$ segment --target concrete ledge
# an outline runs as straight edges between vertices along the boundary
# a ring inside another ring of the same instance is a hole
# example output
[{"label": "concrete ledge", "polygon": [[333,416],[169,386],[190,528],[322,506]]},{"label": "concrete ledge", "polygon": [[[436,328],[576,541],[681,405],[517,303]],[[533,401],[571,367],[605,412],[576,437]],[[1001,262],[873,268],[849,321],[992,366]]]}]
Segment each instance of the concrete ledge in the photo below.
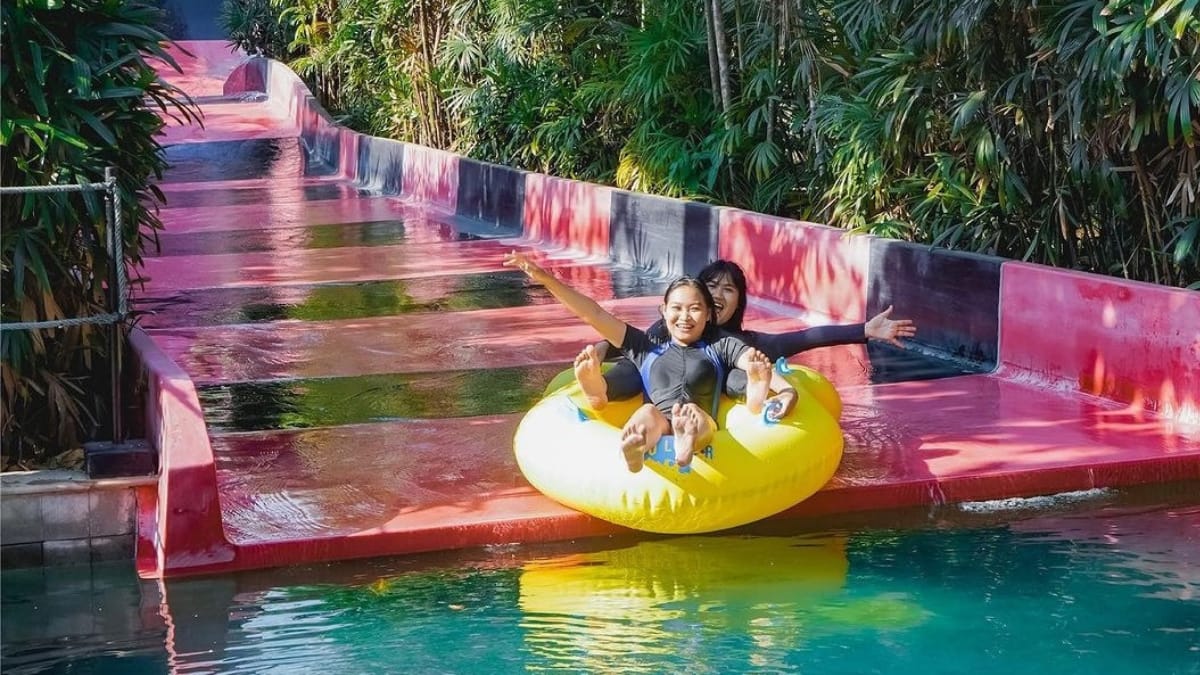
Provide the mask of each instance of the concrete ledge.
[{"label": "concrete ledge", "polygon": [[247,58],[246,62],[238,64],[223,85],[223,95],[228,96],[254,92],[265,93],[267,85],[267,60],[262,58]]},{"label": "concrete ledge", "polygon": [[387,195],[399,195],[403,188],[405,144],[399,141],[363,135],[355,143],[354,169],[355,182],[366,189],[378,191]]},{"label": "concrete ledge", "polygon": [[1128,404],[1132,412],[1158,414],[1200,429],[1200,292],[1125,280],[1026,263],[1006,262],[1002,269],[1000,332],[1000,374],[1055,390],[1089,394]]},{"label": "concrete ledge", "polygon": [[118,477],[97,479],[90,479],[83,471],[57,470],[10,472],[0,474],[0,491],[4,496],[20,494],[60,494],[66,492],[83,492],[95,490],[109,490],[157,484],[157,476]]},{"label": "concrete ledge", "polygon": [[405,144],[402,197],[434,209],[454,214],[457,207],[459,156],[445,151],[412,144]]},{"label": "concrete ledge", "polygon": [[695,275],[706,264],[717,257],[718,210],[706,204],[618,190],[611,192],[610,229],[611,252],[607,252],[612,259],[637,269],[648,270],[660,276],[675,277],[686,274]]},{"label": "concrete ledge", "polygon": [[75,564],[114,560],[133,560],[138,490],[156,483],[157,477],[90,479],[82,471],[47,471],[0,473],[0,567],[7,568]]},{"label": "concrete ledge", "polygon": [[345,128],[335,123],[297,75],[284,64],[274,61],[268,61],[266,69],[266,81],[265,86],[270,109],[299,128],[300,136],[312,158],[322,163],[341,168],[343,132]]},{"label": "concrete ledge", "polygon": [[522,225],[525,172],[512,168],[465,158],[460,158],[458,165],[456,208],[457,215],[517,233],[521,233]]},{"label": "concrete ledge", "polygon": [[[147,436],[159,453],[160,463],[157,498],[140,502],[139,520],[146,526],[152,526],[153,534],[140,527],[137,556],[139,572],[145,576],[157,576],[174,567],[189,567],[201,564],[228,562],[235,555],[224,534],[217,487],[215,462],[204,418],[193,382],[140,328],[130,330],[130,348],[141,369],[146,383],[145,412]],[[155,550],[143,550],[145,542],[152,542]]]},{"label": "concrete ledge", "polygon": [[570,248],[589,255],[608,256],[610,252],[610,229],[611,195],[613,188],[540,174],[529,174],[524,178],[525,194],[523,204],[524,236],[530,241],[546,245]]},{"label": "concrete ledge", "polygon": [[870,241],[870,256],[867,315],[872,316],[890,305],[895,305],[895,315],[914,319],[920,328],[914,342],[942,358],[976,364],[980,371],[994,369],[997,364],[1001,267],[1005,259],[873,237]]}]

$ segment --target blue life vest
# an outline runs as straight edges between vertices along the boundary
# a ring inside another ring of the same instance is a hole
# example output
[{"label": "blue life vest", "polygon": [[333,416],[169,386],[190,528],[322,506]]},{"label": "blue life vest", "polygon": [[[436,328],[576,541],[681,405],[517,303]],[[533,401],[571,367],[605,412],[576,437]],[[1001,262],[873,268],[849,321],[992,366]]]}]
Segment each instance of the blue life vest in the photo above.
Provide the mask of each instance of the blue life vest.
[{"label": "blue life vest", "polygon": [[[721,393],[725,383],[726,372],[721,360],[711,345],[702,340],[694,344],[714,363],[717,377],[714,387],[710,414],[714,421],[717,419]],[[643,386],[643,397],[646,402],[650,402],[649,396],[650,386],[649,374],[651,366],[666,350],[672,343],[668,341],[658,345],[650,352],[639,368]]]}]

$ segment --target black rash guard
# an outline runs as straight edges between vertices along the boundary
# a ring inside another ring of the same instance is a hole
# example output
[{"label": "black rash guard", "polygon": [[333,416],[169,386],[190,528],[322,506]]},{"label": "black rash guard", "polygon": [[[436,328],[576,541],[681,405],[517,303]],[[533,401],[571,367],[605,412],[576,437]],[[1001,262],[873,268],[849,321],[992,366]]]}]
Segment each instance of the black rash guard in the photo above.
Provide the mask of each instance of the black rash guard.
[{"label": "black rash guard", "polygon": [[[702,341],[688,346],[653,340],[642,331],[627,325],[625,336],[621,351],[637,370],[649,361],[647,392],[651,403],[669,418],[674,403],[694,403],[707,413],[712,414],[713,404],[720,386],[717,365],[702,346],[707,343],[710,353],[720,361],[725,374],[735,368],[737,360],[750,346],[732,334],[721,331],[709,331]],[[641,379],[639,372],[639,391]]]},{"label": "black rash guard", "polygon": [[[773,362],[782,357],[787,358],[810,349],[845,344],[866,343],[865,324],[859,324],[819,326],[781,334],[768,334],[755,331],[728,331],[727,334],[737,337],[750,346],[759,349]],[[636,396],[644,391],[638,368],[613,347],[608,350],[608,359],[617,359],[615,365],[604,374],[607,385],[607,395],[610,400],[622,400]],[[726,377],[725,394],[736,399],[744,397],[747,383],[747,376],[744,370],[730,368]],[[646,334],[653,343],[668,339],[664,323],[661,319],[647,329]]]}]

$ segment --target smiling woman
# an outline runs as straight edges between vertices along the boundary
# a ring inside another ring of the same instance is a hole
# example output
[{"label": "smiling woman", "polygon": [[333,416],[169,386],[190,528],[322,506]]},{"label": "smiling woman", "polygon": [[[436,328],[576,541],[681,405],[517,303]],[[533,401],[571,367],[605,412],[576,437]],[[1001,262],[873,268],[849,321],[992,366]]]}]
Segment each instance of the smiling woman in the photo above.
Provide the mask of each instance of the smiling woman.
[{"label": "smiling woman", "polygon": [[[778,334],[769,334],[747,330],[743,327],[748,291],[745,273],[736,262],[720,259],[707,264],[696,277],[705,284],[713,299],[715,323],[720,328],[732,334],[761,352],[772,362],[815,348],[877,340],[902,348],[901,338],[912,338],[916,333],[915,322],[905,319],[890,319],[892,307],[888,307],[865,323],[842,325],[819,326]],[[610,400],[622,400],[637,396],[643,392],[643,383],[636,367],[623,357],[611,368],[603,373],[603,380],[584,390],[593,409],[603,409]],[[728,373],[722,390],[733,399],[747,396],[747,372],[736,369]],[[654,339],[664,339],[665,328],[661,320],[645,331]],[[601,343],[595,346],[596,359],[606,360],[609,344]],[[784,415],[796,403],[792,396],[784,396],[780,402]]]},{"label": "smiling woman", "polygon": [[[682,466],[688,466],[696,449],[707,446],[716,430],[716,407],[724,374],[734,367],[748,371],[747,409],[755,416],[762,411],[770,388],[781,390],[790,388],[780,379],[774,378],[767,358],[737,337],[715,333],[713,299],[707,287],[698,280],[683,276],[668,287],[661,308],[669,340],[655,340],[615,317],[590,298],[569,287],[521,253],[510,252],[504,264],[517,267],[548,289],[559,301],[615,345],[638,367],[650,401],[636,409],[621,429],[619,445],[630,473],[642,470],[646,453],[654,450],[662,436],[674,435],[675,461]],[[576,375],[584,392],[603,384],[594,351],[587,347],[576,362]]]}]

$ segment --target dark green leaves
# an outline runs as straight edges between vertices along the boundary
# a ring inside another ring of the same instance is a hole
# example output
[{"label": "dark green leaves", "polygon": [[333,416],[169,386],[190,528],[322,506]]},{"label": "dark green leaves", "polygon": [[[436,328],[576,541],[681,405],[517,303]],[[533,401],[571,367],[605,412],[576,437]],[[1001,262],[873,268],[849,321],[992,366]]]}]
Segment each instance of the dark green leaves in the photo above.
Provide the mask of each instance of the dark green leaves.
[{"label": "dark green leaves", "polygon": [[[140,3],[103,0],[76,0],[70,3],[7,2],[3,4],[2,91],[0,102],[0,162],[4,185],[38,185],[101,182],[106,166],[117,166],[125,229],[120,234],[129,264],[140,262],[142,242],[152,239],[158,223],[146,182],[160,173],[165,163],[155,136],[164,123],[147,101],[192,120],[195,112],[149,68],[142,55],[163,55],[162,36],[152,25],[159,17],[158,9]],[[108,271],[121,262],[109,260],[103,198],[93,194],[53,193],[6,196],[0,205],[3,321],[36,321],[107,313],[106,287]],[[64,450],[97,433],[96,419],[107,419],[107,346],[101,329],[85,326],[37,332],[5,332],[0,352],[3,363],[3,447],[27,459]]]}]

